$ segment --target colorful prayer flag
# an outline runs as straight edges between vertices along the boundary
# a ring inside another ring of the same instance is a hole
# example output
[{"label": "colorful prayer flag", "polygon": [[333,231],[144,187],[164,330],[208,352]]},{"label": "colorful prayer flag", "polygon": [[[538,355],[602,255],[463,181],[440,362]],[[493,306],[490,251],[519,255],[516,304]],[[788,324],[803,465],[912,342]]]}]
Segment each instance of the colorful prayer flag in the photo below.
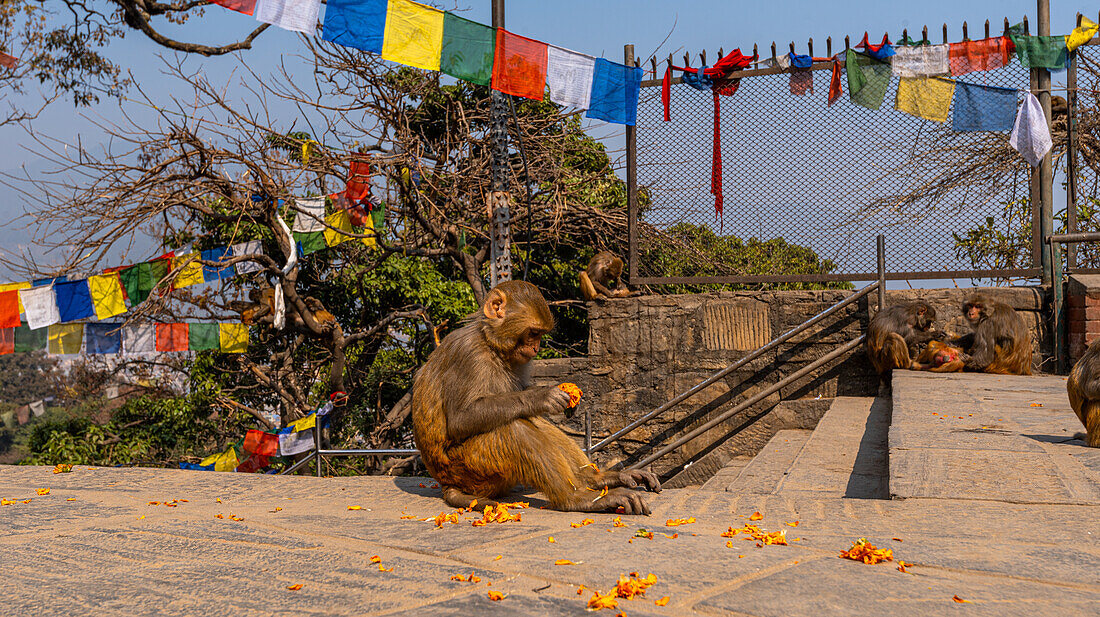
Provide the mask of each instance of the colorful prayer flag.
[{"label": "colorful prayer flag", "polygon": [[55,291],[53,286],[47,286],[19,290],[20,300],[24,307],[28,326],[33,329],[39,329],[59,322],[60,320]]},{"label": "colorful prayer flag", "polygon": [[[345,187],[344,198],[352,204],[357,204],[370,196],[372,171],[369,158],[364,156],[353,158],[349,163],[348,176]],[[317,231],[316,230],[303,230],[298,231]],[[323,214],[323,209],[317,214]]]},{"label": "colorful prayer flag", "polygon": [[447,11],[444,15],[443,33],[440,60],[440,70],[448,75],[483,86],[487,86],[491,83],[496,35],[493,28],[457,16]]},{"label": "colorful prayer flag", "polygon": [[322,250],[326,248],[324,232],[320,231],[314,232],[293,232],[292,234],[297,246],[299,254],[303,256]]},{"label": "colorful prayer flag", "polygon": [[86,354],[118,354],[122,348],[121,324],[109,323],[91,323],[86,325]]},{"label": "colorful prayer flag", "polygon": [[1052,146],[1052,140],[1045,114],[1038,100],[1033,93],[1027,91],[1024,95],[1024,101],[1019,110],[1009,141],[1010,146],[1017,150],[1032,167],[1038,166]]},{"label": "colorful prayer flag", "polygon": [[1010,57],[1014,50],[1014,46],[1010,39],[1004,36],[949,44],[949,63],[952,76],[957,76],[976,71],[985,71],[997,69],[1007,65]]},{"label": "colorful prayer flag", "polygon": [[200,467],[205,467],[213,466],[213,471],[226,472],[231,472],[235,471],[239,463],[235,448],[231,446],[226,451],[209,456],[203,459],[199,464]]},{"label": "colorful prayer flag", "polygon": [[949,52],[949,44],[936,45],[906,46],[897,48],[891,62],[893,75],[907,78],[943,75],[950,73]]},{"label": "colorful prayer flag", "polygon": [[1058,70],[1066,68],[1068,60],[1068,52],[1065,35],[1053,36],[1031,36],[1024,33],[1022,24],[1017,24],[1009,29],[1008,35],[1015,47],[1018,60],[1024,67],[1033,68],[1045,68],[1053,70]]},{"label": "colorful prayer flag", "polygon": [[122,269],[119,274],[131,306],[135,306],[145,301],[156,286],[163,278],[167,276],[171,268],[171,258],[158,258],[158,259],[138,264]]},{"label": "colorful prayer flag", "polygon": [[116,272],[110,274],[90,276],[88,280],[93,305],[97,319],[102,320],[127,312],[120,277]]},{"label": "colorful prayer flag", "polygon": [[955,88],[954,80],[938,77],[923,77],[921,78],[901,78],[896,93],[895,109],[914,116],[938,122],[946,122]]},{"label": "colorful prayer flag", "polygon": [[828,93],[827,100],[828,106],[832,106],[839,98],[842,93],[841,76],[841,66],[838,58],[834,58],[831,75],[830,86]]},{"label": "colorful prayer flag", "polygon": [[37,400],[31,402],[28,406],[35,417],[38,417],[44,414],[46,409],[44,400]]},{"label": "colorful prayer flag", "polygon": [[5,291],[0,291],[0,328],[10,329],[20,326],[20,310],[19,291],[15,289]]},{"label": "colorful prayer flag", "polygon": [[307,451],[314,448],[313,429],[316,425],[316,414],[312,414],[293,422],[278,432],[279,446],[279,456],[287,456]]},{"label": "colorful prayer flag", "polygon": [[890,82],[891,69],[889,64],[861,54],[849,49],[846,55],[846,70],[848,81],[849,98],[852,103],[877,111],[880,107]]},{"label": "colorful prayer flag", "polygon": [[18,424],[23,425],[29,422],[30,416],[30,412],[29,405],[23,405],[18,407],[17,407],[15,411]]},{"label": "colorful prayer flag", "polygon": [[300,32],[307,34],[313,34],[316,28],[321,0],[258,0],[258,5],[255,10],[255,17],[259,21],[275,25],[283,29]]},{"label": "colorful prayer flag", "polygon": [[292,228],[293,232],[319,232],[325,229],[324,225],[325,201],[323,196],[318,198],[297,198],[296,203],[298,211],[295,216],[294,224]]},{"label": "colorful prayer flag", "polygon": [[265,456],[276,456],[278,453],[278,446],[279,442],[277,434],[254,429],[247,430],[242,447],[244,451]]},{"label": "colorful prayer flag", "polygon": [[0,331],[0,355],[5,355],[14,353],[15,349],[15,328],[2,328]]},{"label": "colorful prayer flag", "polygon": [[15,69],[18,65],[18,58],[9,54],[0,51],[0,66],[9,69]]},{"label": "colorful prayer flag", "polygon": [[222,353],[243,353],[247,351],[249,340],[249,330],[248,326],[242,324],[226,323],[221,323],[219,329],[219,348]]},{"label": "colorful prayer flag", "polygon": [[[232,257],[239,257],[249,255],[263,255],[262,244],[260,240],[251,240],[241,243],[235,244],[230,248]],[[257,262],[253,261],[243,261],[235,264],[236,274],[241,275],[260,271],[264,268]]]},{"label": "colorful prayer flag", "polygon": [[58,283],[54,285],[54,291],[56,295],[58,310],[61,322],[70,322],[94,317],[95,311],[87,278],[75,281]]},{"label": "colorful prayer flag", "polygon": [[188,323],[162,323],[156,325],[156,351],[163,352],[168,352],[187,351],[189,343]]},{"label": "colorful prayer flag", "polygon": [[444,13],[436,8],[416,3],[409,0],[389,0],[385,24],[385,31],[381,55],[383,59],[422,69],[436,71],[440,70],[440,59],[444,26]]},{"label": "colorful prayer flag", "polygon": [[84,324],[79,323],[75,324],[56,324],[49,326],[48,337],[48,353],[53,354],[76,354],[80,352],[83,340]]},{"label": "colorful prayer flag", "polygon": [[123,330],[123,343],[126,353],[143,353],[154,352],[157,350],[156,341],[156,324],[148,323],[126,326]]},{"label": "colorful prayer flag", "polygon": [[544,43],[515,34],[500,28],[497,33],[492,80],[492,88],[505,93],[535,100],[543,100],[545,94],[548,46]]},{"label": "colorful prayer flag", "polygon": [[[0,292],[15,290],[28,289],[32,287],[31,283],[28,281],[23,282],[0,284]],[[21,314],[25,311],[21,300],[18,300],[18,309]]]},{"label": "colorful prayer flag", "polygon": [[591,98],[586,117],[634,126],[636,122],[638,101],[642,71],[640,67],[630,67],[599,58],[596,59]]},{"label": "colorful prayer flag", "polygon": [[[219,280],[223,278],[231,278],[235,272],[233,266],[211,266],[203,265],[203,272],[204,281],[209,282]],[[201,257],[203,261],[220,262],[227,260],[231,256],[227,247],[218,247],[216,248],[201,250]]]},{"label": "colorful prayer flag", "polygon": [[15,352],[22,353],[37,351],[45,349],[47,345],[47,330],[44,328],[36,329],[32,329],[27,325],[22,325],[14,329],[14,342]]},{"label": "colorful prayer flag", "polygon": [[210,0],[214,3],[229,9],[248,15],[253,15],[256,2],[256,0]]},{"label": "colorful prayer flag", "polygon": [[812,73],[809,69],[796,68],[792,68],[789,74],[789,90],[792,95],[799,96],[804,96],[808,93],[813,95],[813,78]]},{"label": "colorful prayer flag", "polygon": [[590,56],[552,45],[548,45],[546,78],[550,100],[562,106],[587,109],[589,105],[595,68],[595,58]]},{"label": "colorful prayer flag", "polygon": [[896,51],[891,45],[887,34],[884,34],[882,41],[879,45],[870,44],[868,40],[868,33],[865,34],[861,42],[857,43],[855,47],[864,49],[864,54],[879,61],[884,61],[888,58],[895,55]]},{"label": "colorful prayer flag", "polygon": [[190,323],[188,335],[189,342],[187,347],[191,351],[199,351],[218,350],[220,347],[220,329],[218,323]]},{"label": "colorful prayer flag", "polygon": [[1013,128],[1016,113],[1017,93],[1015,89],[987,86],[957,81],[953,103],[952,124],[953,131],[1007,131]]},{"label": "colorful prayer flag", "polygon": [[1069,52],[1073,52],[1078,47],[1090,41],[1097,33],[1100,26],[1083,15],[1080,19],[1080,25],[1072,31],[1072,32],[1066,39],[1066,47]]},{"label": "colorful prayer flag", "polygon": [[323,233],[326,246],[331,247],[336,246],[353,238],[341,232],[352,232],[352,226],[347,210],[338,210],[326,216],[325,221],[328,226],[325,228]]},{"label": "colorful prayer flag", "polygon": [[201,257],[201,253],[195,252],[190,252],[185,254],[176,256],[172,259],[172,269],[179,272],[174,280],[173,287],[179,289],[204,282],[203,267],[199,260]]},{"label": "colorful prayer flag", "polygon": [[355,48],[363,51],[381,54],[382,52],[388,5],[387,0],[328,0],[322,35],[322,39],[344,46]]}]

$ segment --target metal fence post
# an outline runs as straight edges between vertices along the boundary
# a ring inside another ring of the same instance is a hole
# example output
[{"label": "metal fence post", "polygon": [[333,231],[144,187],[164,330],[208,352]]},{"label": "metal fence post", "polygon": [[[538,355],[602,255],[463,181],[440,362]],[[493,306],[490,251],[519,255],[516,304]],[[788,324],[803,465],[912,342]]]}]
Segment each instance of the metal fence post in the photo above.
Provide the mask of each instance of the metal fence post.
[{"label": "metal fence post", "polygon": [[[1039,188],[1041,202],[1040,221],[1040,230],[1041,238],[1045,238],[1053,234],[1053,200],[1052,153],[1048,150],[1039,167]],[[1038,95],[1048,126],[1051,124],[1051,78],[1049,70],[1040,67],[1037,72]],[[1050,21],[1049,0],[1037,0],[1038,25],[1038,35],[1043,36],[1050,36]],[[1050,260],[1053,256],[1053,252],[1043,251],[1043,283],[1055,284],[1053,265]]]},{"label": "metal fence post", "polygon": [[885,265],[885,243],[883,234],[879,234],[876,238],[877,268],[878,274],[878,310],[881,311],[885,308],[885,294],[886,288]]},{"label": "metal fence post", "polygon": [[[1067,72],[1067,135],[1066,158],[1066,228],[1063,233],[1075,233],[1077,229],[1077,210],[1076,206],[1077,190],[1076,133],[1077,89],[1076,81],[1077,75],[1077,50],[1070,53],[1070,62]],[[1076,245],[1070,244],[1065,246],[1066,252],[1066,271],[1071,272],[1076,266]],[[1080,26],[1082,16],[1078,13],[1076,24]]]},{"label": "metal fence post", "polygon": [[[628,274],[629,282],[633,284],[638,277],[637,211],[638,207],[637,192],[637,143],[636,126],[626,125],[626,159],[628,226]],[[634,66],[634,46],[628,43],[624,48],[624,61],[627,66]]]}]

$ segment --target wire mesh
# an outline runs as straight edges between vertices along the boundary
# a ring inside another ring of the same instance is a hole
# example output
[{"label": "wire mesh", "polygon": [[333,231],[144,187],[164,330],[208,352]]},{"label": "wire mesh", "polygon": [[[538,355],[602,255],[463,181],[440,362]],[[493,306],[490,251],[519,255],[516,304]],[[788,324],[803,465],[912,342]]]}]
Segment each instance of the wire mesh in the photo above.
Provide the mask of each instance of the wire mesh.
[{"label": "wire mesh", "polygon": [[[961,172],[978,159],[1007,148],[1008,132],[953,132],[950,115],[945,124],[923,119],[894,109],[899,78],[892,76],[880,109],[874,111],[848,101],[846,73],[840,74],[844,93],[832,107],[826,101],[831,75],[829,69],[810,72],[811,87],[804,88],[807,75],[784,72],[743,77],[733,96],[719,96],[724,205],[722,216],[716,215],[711,188],[713,94],[680,83],[671,86],[671,121],[664,122],[660,86],[642,88],[637,123],[637,172],[640,201],[637,265],[640,277],[745,277],[790,274],[791,261],[772,259],[736,258],[703,246],[716,240],[709,233],[763,241],[777,239],[812,250],[818,260],[799,280],[824,280],[851,275],[850,281],[872,278],[876,268],[874,244],[876,233],[886,235],[887,269],[896,278],[980,270],[986,275],[1034,267],[1031,253],[990,264],[959,245],[970,230],[1003,220],[1008,203],[1027,208],[1031,168],[1019,157],[994,156],[972,174]],[[1018,89],[1030,88],[1030,71],[1014,61],[1002,68],[959,76],[959,81]],[[670,261],[668,245],[681,245]]]},{"label": "wire mesh", "polygon": [[[1100,140],[1100,46],[1087,45],[1077,48],[1075,79],[1077,100],[1070,111],[1074,112],[1076,137],[1074,141],[1076,145],[1075,182],[1072,195],[1064,202],[1055,197],[1056,204],[1073,202],[1076,207],[1076,220],[1068,216],[1068,212],[1057,213],[1059,207],[1055,206],[1056,218],[1064,219],[1064,229],[1069,232],[1091,232],[1100,231],[1100,154],[1095,144]],[[1069,255],[1067,266],[1067,272],[1094,272],[1100,270],[1100,246],[1096,243],[1084,243],[1068,246]],[[1055,145],[1055,158],[1059,161],[1060,145],[1066,144],[1066,123],[1055,114],[1052,129]],[[1063,170],[1069,167],[1067,159],[1064,165],[1055,165],[1056,169]],[[1063,220],[1055,223],[1056,230],[1060,232]]]}]

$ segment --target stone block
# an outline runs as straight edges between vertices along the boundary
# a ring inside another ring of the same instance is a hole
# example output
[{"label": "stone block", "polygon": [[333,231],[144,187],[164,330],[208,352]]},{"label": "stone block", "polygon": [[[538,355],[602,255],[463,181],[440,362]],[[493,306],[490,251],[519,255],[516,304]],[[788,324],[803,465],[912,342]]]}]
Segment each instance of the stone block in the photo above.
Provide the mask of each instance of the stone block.
[{"label": "stone block", "polygon": [[1073,295],[1066,298],[1067,306],[1072,308],[1085,307],[1085,300],[1084,296],[1080,295]]},{"label": "stone block", "polygon": [[761,302],[747,298],[723,299],[705,303],[702,308],[701,333],[702,348],[713,351],[752,351],[764,345],[773,338],[770,325],[768,306]]}]

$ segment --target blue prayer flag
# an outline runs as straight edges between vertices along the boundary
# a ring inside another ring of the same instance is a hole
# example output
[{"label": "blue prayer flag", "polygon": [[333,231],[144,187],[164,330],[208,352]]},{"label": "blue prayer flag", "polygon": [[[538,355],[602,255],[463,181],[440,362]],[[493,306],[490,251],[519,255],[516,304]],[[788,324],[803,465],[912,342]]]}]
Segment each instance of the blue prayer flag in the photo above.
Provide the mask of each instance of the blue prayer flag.
[{"label": "blue prayer flag", "polygon": [[32,282],[33,287],[47,286],[56,283],[62,282],[66,282],[67,278],[64,276],[60,276],[62,277],[37,279]]},{"label": "blue prayer flag", "polygon": [[121,348],[121,323],[88,323],[85,328],[86,340],[86,354],[117,354]]},{"label": "blue prayer flag", "polygon": [[373,53],[382,54],[383,43],[388,5],[388,0],[328,0],[322,38],[335,43]]},{"label": "blue prayer flag", "polygon": [[188,470],[209,471],[214,471],[214,465],[212,464],[204,466],[192,463],[181,462],[179,465],[180,469]]},{"label": "blue prayer flag", "polygon": [[95,313],[88,282],[85,278],[79,281],[55,283],[54,288],[61,322],[65,323],[93,317]]},{"label": "blue prayer flag", "polygon": [[585,117],[634,126],[636,123],[638,102],[642,72],[641,67],[630,67],[600,58],[596,58],[590,105]]},{"label": "blue prayer flag", "polygon": [[[233,276],[234,272],[233,266],[220,267],[203,265],[203,270],[204,282],[216,281],[222,278],[229,278]],[[217,247],[219,248],[201,250],[201,259],[205,261],[218,261],[230,257],[227,247]]]},{"label": "blue prayer flag", "polygon": [[810,55],[800,55],[792,52],[787,55],[789,56],[791,67],[807,69],[812,67],[813,59]]},{"label": "blue prayer flag", "polygon": [[953,105],[952,127],[954,131],[1011,131],[1014,125],[1017,108],[1017,91],[1013,89],[987,86],[956,81]]}]

